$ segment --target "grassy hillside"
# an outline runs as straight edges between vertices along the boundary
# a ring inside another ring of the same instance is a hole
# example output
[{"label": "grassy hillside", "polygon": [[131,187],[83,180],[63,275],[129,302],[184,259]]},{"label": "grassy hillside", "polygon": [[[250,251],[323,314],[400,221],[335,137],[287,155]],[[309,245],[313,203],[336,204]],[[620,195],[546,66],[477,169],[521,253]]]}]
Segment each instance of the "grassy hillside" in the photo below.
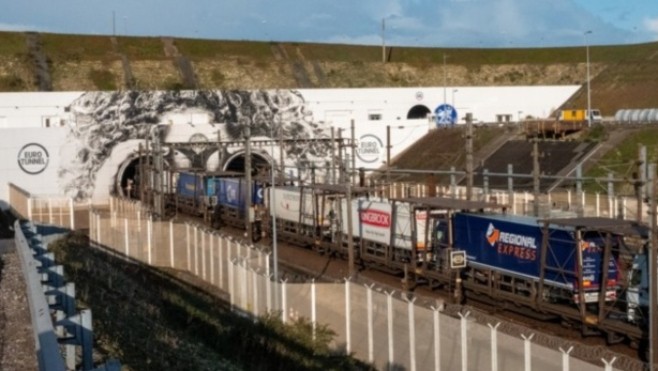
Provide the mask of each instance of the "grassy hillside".
[{"label": "grassy hillside", "polygon": [[[184,86],[181,58],[189,59],[197,85],[191,88],[210,89],[235,89],[341,87],[397,87],[458,85],[471,86],[562,84],[583,84],[586,79],[585,47],[496,49],[393,47],[387,49],[387,63],[382,63],[382,49],[378,46],[336,45],[311,43],[288,43],[182,39],[174,39],[168,48],[166,39],[157,37],[93,36],[0,32],[0,91],[36,91],[41,86],[51,86],[54,91],[137,89],[179,89]],[[621,108],[642,108],[658,106],[658,65],[654,62],[658,51],[658,42],[634,45],[590,47],[592,105],[603,110],[609,116]],[[586,91],[582,89],[567,103],[567,107],[585,107]],[[28,48],[28,35],[37,36],[38,44]],[[39,57],[46,60],[46,70],[38,65]],[[40,81],[49,78],[53,84],[39,85]]]}]

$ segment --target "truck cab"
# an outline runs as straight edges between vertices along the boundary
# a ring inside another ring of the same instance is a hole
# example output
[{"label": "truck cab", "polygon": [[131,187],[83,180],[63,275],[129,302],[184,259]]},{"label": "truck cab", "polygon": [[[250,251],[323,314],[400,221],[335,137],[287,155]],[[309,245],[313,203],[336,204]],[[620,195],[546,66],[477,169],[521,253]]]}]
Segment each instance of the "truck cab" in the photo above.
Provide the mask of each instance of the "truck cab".
[{"label": "truck cab", "polygon": [[649,269],[647,256],[645,248],[645,253],[636,255],[633,260],[631,269],[628,274],[628,280],[629,284],[626,295],[627,305],[627,320],[632,323],[642,323],[648,320],[649,292],[649,278],[648,273]]}]

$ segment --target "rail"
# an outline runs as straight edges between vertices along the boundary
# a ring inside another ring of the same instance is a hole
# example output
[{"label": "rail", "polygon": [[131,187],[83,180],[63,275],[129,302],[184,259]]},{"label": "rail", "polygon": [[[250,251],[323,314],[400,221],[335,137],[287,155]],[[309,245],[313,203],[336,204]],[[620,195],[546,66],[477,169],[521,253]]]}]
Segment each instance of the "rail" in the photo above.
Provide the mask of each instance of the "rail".
[{"label": "rail", "polygon": [[[111,360],[95,369],[93,362],[93,332],[91,311],[87,309],[76,313],[75,292],[75,284],[64,282],[63,266],[55,264],[54,254],[48,251],[47,244],[35,225],[17,220],[14,225],[15,233],[15,242],[26,283],[28,302],[37,352],[37,359],[40,371],[89,370],[119,371],[121,367],[119,361]],[[81,365],[77,359],[77,347],[81,347]],[[62,344],[65,348],[62,356]],[[53,314],[56,321],[52,321]]]}]

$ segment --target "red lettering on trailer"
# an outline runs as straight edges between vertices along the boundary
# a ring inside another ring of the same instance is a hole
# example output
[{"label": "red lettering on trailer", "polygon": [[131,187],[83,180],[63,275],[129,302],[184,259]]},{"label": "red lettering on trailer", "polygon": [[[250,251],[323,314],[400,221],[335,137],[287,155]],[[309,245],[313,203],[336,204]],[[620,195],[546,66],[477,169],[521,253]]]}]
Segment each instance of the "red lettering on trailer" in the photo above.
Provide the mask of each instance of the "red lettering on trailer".
[{"label": "red lettering on trailer", "polygon": [[390,227],[390,214],[377,210],[362,210],[360,213],[360,218],[361,222],[378,227]]}]

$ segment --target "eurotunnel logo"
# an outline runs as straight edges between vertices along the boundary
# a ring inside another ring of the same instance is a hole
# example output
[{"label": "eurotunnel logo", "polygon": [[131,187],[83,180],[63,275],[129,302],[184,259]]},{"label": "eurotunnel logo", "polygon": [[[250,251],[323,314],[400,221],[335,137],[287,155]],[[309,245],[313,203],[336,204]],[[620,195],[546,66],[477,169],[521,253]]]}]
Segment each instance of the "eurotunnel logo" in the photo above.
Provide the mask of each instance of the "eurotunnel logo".
[{"label": "eurotunnel logo", "polygon": [[49,161],[49,154],[45,147],[37,143],[28,143],[19,150],[17,159],[19,167],[26,173],[32,175],[36,175],[41,173],[47,168]]},{"label": "eurotunnel logo", "polygon": [[524,260],[536,260],[537,243],[534,237],[502,231],[498,229],[490,222],[485,235],[487,241],[491,246],[496,248],[498,254],[512,256]]},{"label": "eurotunnel logo", "polygon": [[192,149],[197,155],[201,153],[207,147],[204,145],[198,143],[202,143],[209,142],[209,139],[203,134],[199,133],[195,133],[189,138],[189,142],[192,143],[197,143],[192,145]]},{"label": "eurotunnel logo", "polygon": [[372,134],[367,134],[360,137],[357,149],[357,157],[363,161],[367,163],[373,163],[378,161],[380,157],[382,151],[383,145],[382,141],[376,136]]},{"label": "eurotunnel logo", "polygon": [[386,228],[390,227],[390,214],[377,210],[364,210],[360,212],[360,219],[362,223],[370,225],[377,227],[386,227]]}]

